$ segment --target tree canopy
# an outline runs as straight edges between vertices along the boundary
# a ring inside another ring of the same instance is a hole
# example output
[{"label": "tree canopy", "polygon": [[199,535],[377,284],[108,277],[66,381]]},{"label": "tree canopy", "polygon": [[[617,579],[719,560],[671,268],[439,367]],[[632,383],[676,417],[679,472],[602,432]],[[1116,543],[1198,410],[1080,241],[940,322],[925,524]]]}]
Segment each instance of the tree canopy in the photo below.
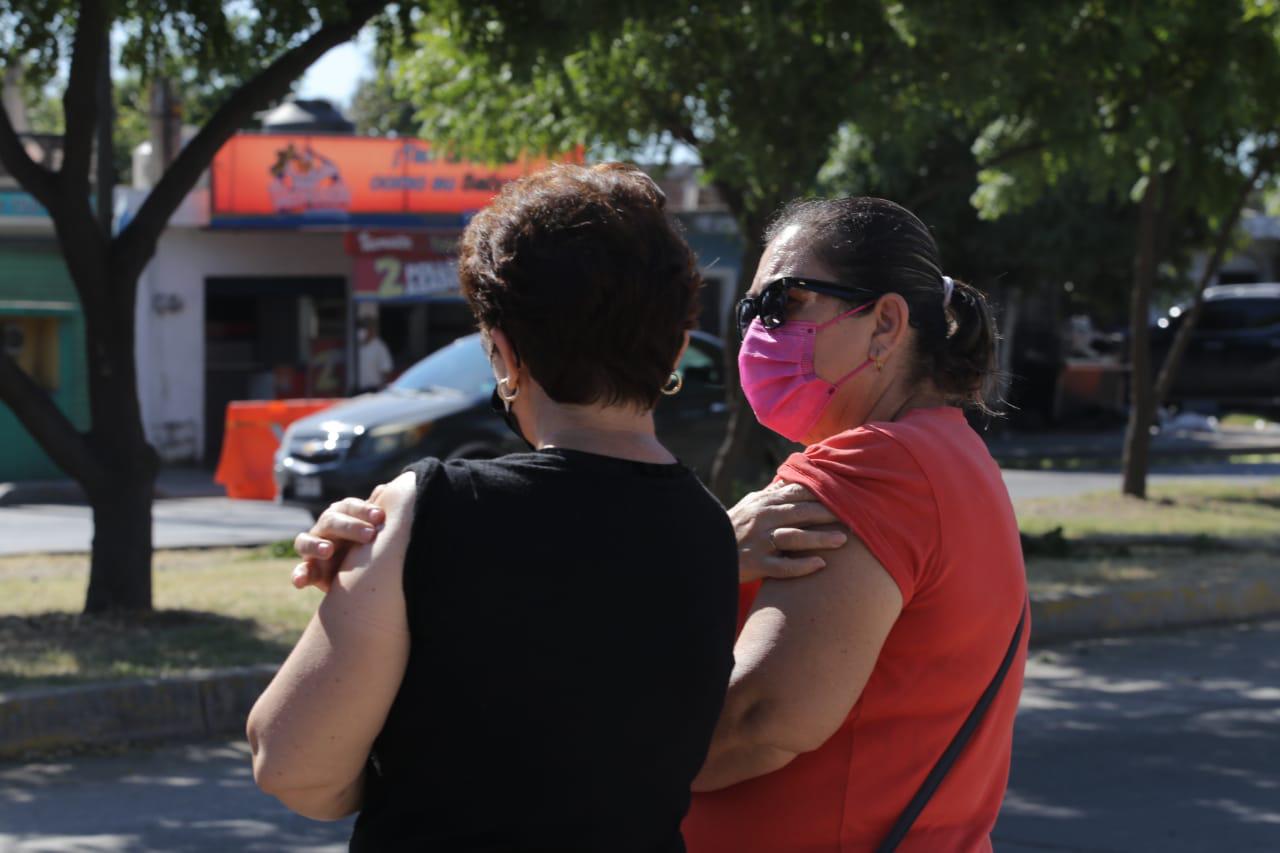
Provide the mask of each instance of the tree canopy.
[{"label": "tree canopy", "polygon": [[[811,192],[840,127],[851,122],[866,128],[901,119],[885,108],[902,98],[904,81],[929,71],[896,25],[899,4],[868,0],[762,0],[748,4],[736,0],[623,4],[601,11],[601,4],[571,2],[474,5],[457,2],[441,3],[415,21],[412,49],[397,56],[399,86],[417,107],[426,137],[447,141],[468,154],[503,159],[524,150],[556,151],[581,146],[627,156],[661,145],[685,145],[696,151],[704,174],[736,217],[746,243],[739,289],[745,288],[761,251],[759,240],[767,219],[786,201]],[[754,425],[734,380],[730,384],[731,427],[713,476],[713,488],[724,498],[731,496],[738,460],[750,452]],[[528,33],[533,19],[554,34],[545,41]],[[736,378],[736,365],[730,357],[725,369]]]},{"label": "tree canopy", "polygon": [[[1280,117],[1273,105],[1280,79],[1280,11],[1274,3],[1165,0],[1138,4],[1092,0],[1079,5],[1051,4],[1034,14],[1010,15],[991,20],[975,37],[975,48],[989,55],[993,94],[979,111],[989,117],[973,146],[982,167],[973,201],[983,216],[994,219],[1030,206],[1063,181],[1083,182],[1096,197],[1124,193],[1139,205],[1130,296],[1130,352],[1132,400],[1125,455],[1124,492],[1145,497],[1150,426],[1196,323],[1200,296],[1230,243],[1231,233],[1249,196],[1270,180],[1280,152]],[[1161,268],[1180,247],[1214,247],[1209,263],[1197,284],[1195,307],[1182,325],[1157,385],[1152,385],[1149,351],[1150,295]],[[967,91],[952,96],[957,104],[967,100]]]}]

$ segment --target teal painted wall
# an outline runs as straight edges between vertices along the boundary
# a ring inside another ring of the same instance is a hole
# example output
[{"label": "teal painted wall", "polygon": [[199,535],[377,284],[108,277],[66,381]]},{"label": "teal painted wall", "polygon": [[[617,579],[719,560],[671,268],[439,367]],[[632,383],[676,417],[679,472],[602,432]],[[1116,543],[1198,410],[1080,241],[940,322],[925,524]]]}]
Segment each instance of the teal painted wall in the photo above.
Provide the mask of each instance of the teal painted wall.
[{"label": "teal painted wall", "polygon": [[[53,399],[79,429],[86,429],[89,423],[88,386],[83,320],[76,293],[56,244],[49,242],[0,242],[0,316],[52,316],[58,318],[59,378]],[[0,482],[53,478],[65,476],[30,436],[8,407],[0,403]]]}]

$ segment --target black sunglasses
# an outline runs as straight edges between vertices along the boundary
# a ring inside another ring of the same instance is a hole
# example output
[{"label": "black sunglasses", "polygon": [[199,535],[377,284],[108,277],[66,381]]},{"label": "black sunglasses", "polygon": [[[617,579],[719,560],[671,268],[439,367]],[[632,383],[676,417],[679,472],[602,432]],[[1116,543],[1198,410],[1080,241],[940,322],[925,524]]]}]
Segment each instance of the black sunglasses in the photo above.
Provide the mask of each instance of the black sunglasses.
[{"label": "black sunglasses", "polygon": [[824,295],[845,299],[849,297],[869,297],[874,300],[881,295],[865,289],[850,287],[832,282],[796,277],[782,277],[769,282],[758,295],[745,297],[737,303],[736,314],[740,335],[744,338],[752,320],[759,317],[765,329],[776,329],[783,325],[786,319],[787,293],[792,288],[800,288]]}]

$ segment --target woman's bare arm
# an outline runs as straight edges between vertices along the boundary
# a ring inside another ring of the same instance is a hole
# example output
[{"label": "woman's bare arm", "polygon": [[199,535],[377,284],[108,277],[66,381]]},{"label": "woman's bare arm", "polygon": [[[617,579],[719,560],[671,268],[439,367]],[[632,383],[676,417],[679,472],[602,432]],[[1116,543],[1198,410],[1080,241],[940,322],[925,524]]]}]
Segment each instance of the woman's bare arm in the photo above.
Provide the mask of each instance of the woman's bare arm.
[{"label": "woman's bare arm", "polygon": [[247,733],[253,752],[254,777],[260,787],[295,811],[317,819],[337,819],[360,808],[364,766],[403,679],[409,650],[409,636],[402,580],[417,486],[412,473],[397,478],[377,499],[386,514],[386,527],[371,544],[352,550],[304,634],[250,714]]},{"label": "woman's bare arm", "polygon": [[800,754],[817,749],[835,733],[857,701],[870,676],[886,637],[902,610],[902,596],[896,583],[860,540],[852,536],[840,549],[824,552],[827,568],[815,574],[792,580],[765,581],[735,647],[735,664],[725,705],[707,759],[693,786],[695,791],[715,790],[780,769]]}]

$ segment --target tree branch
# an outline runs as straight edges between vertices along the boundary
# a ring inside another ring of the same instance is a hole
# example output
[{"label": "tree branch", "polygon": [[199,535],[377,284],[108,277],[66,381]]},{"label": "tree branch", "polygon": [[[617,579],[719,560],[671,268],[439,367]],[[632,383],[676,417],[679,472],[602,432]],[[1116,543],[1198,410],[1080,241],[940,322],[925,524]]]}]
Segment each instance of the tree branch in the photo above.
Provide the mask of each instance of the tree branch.
[{"label": "tree branch", "polygon": [[1280,150],[1270,149],[1258,156],[1254,172],[1240,185],[1230,213],[1218,229],[1213,250],[1197,282],[1192,305],[1185,314],[1172,342],[1155,384],[1155,403],[1158,407],[1167,399],[1203,308],[1205,291],[1217,273],[1230,246],[1230,241],[1249,198],[1260,180],[1264,180],[1280,157]]},{"label": "tree branch", "polygon": [[348,17],[344,22],[325,24],[303,43],[289,50],[234,91],[179,154],[149,194],[132,220],[115,239],[114,252],[124,266],[120,271],[120,280],[134,281],[152,255],[159,236],[169,219],[225,142],[264,105],[286,93],[291,82],[330,49],[349,40],[357,34],[364,24],[387,5],[386,0],[364,0],[350,4]]},{"label": "tree branch", "polygon": [[0,397],[12,411],[26,429],[58,466],[91,492],[105,481],[106,474],[94,458],[87,441],[49,396],[7,353],[0,349]]},{"label": "tree branch", "polygon": [[[97,92],[96,79],[102,64],[102,53],[107,45],[108,17],[103,0],[81,0],[74,40],[68,80],[63,99],[64,123],[63,160],[59,175],[74,195],[88,195],[90,162],[93,150],[94,132],[97,120]],[[110,157],[113,152],[107,151],[99,155]]]},{"label": "tree branch", "polygon": [[890,44],[889,39],[884,39],[865,58],[861,68],[855,74],[852,79],[841,84],[846,87],[856,87],[864,83],[871,73],[875,71],[880,61],[889,50]]},{"label": "tree branch", "polygon": [[56,175],[46,167],[36,162],[31,158],[16,131],[6,110],[0,107],[0,162],[20,185],[47,209],[52,213],[52,209],[56,202]]}]

